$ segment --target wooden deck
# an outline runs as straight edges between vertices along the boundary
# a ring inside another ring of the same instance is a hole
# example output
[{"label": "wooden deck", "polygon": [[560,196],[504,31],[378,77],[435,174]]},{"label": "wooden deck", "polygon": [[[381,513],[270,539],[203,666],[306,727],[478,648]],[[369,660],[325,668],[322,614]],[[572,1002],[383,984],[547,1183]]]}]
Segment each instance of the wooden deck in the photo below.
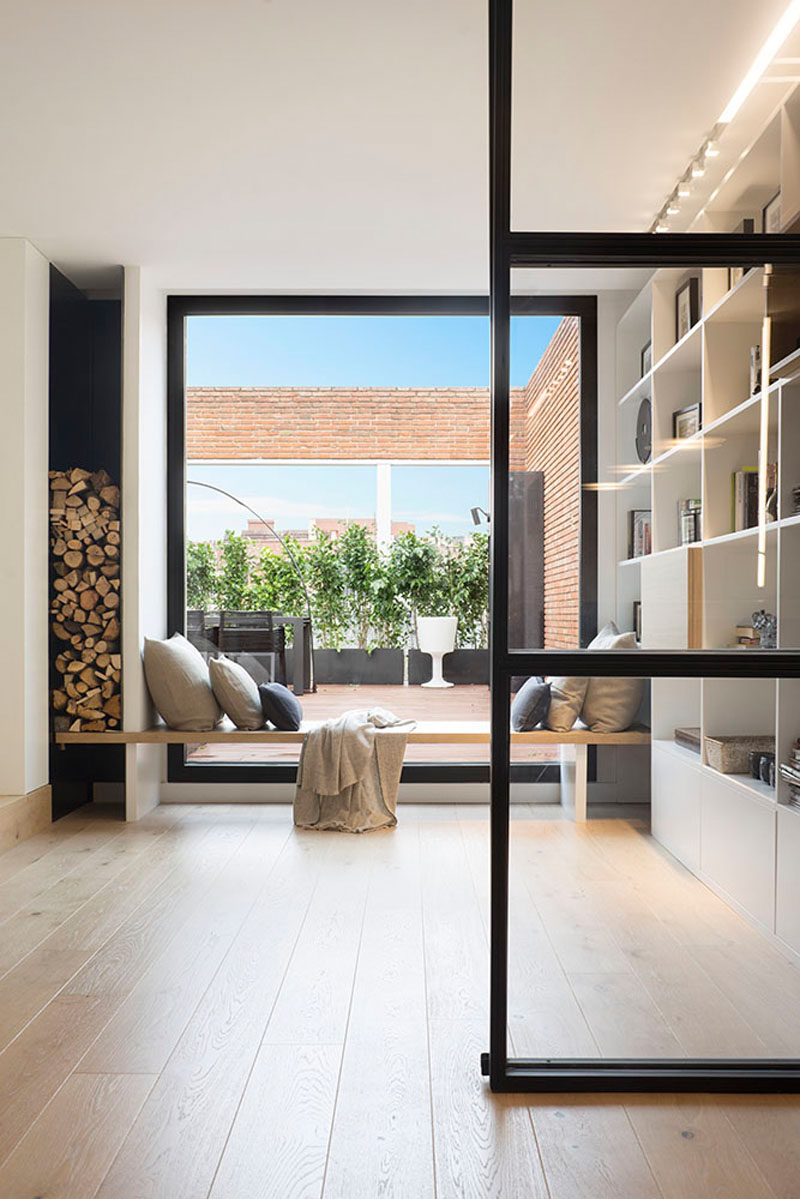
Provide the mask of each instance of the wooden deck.
[{"label": "wooden deck", "polygon": [[[401,807],[398,829],[362,837],[294,832],[286,806],[160,807],[139,824],[125,825],[102,809],[85,808],[0,856],[0,1195],[7,1199],[49,1195],[61,1199],[408,1199],[795,1199],[800,1161],[800,1099],[791,1097],[492,1096],[479,1072],[479,1054],[487,1048],[488,900],[486,808]],[[512,812],[510,1043],[515,1055],[800,1056],[800,971],[660,848],[635,819],[603,819],[577,827],[552,808],[515,807]]]}]

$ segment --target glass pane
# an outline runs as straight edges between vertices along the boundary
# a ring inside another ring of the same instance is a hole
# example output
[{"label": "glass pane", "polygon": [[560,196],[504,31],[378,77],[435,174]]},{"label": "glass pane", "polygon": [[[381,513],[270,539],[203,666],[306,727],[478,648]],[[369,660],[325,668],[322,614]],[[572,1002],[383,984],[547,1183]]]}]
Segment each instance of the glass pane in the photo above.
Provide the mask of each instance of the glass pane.
[{"label": "glass pane", "polygon": [[[509,1052],[514,1057],[663,1058],[800,1058],[800,974],[795,963],[800,947],[796,861],[800,834],[800,749],[800,686],[796,680],[652,679],[652,745],[563,745],[560,788],[550,804],[517,788],[511,810],[509,994]],[[574,694],[584,688],[583,719],[591,725],[602,710],[608,718],[614,704],[635,706],[636,680],[571,679]],[[583,777],[588,778],[589,822],[581,825],[572,819]]]}]

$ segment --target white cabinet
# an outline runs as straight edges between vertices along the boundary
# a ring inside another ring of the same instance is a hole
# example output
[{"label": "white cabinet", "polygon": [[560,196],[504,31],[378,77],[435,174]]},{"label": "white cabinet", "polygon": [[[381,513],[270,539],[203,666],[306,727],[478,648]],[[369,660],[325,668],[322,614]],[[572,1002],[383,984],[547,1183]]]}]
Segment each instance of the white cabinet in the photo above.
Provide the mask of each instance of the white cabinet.
[{"label": "white cabinet", "polygon": [[655,740],[652,745],[652,830],[654,837],[689,869],[697,874],[700,866],[701,802],[701,786],[702,778],[700,765],[690,761],[690,751],[683,752],[671,744],[661,745]]},{"label": "white cabinet", "polygon": [[796,953],[800,954],[800,811],[779,807],[777,815],[778,819],[776,912],[776,934]]},{"label": "white cabinet", "polygon": [[700,860],[701,873],[770,932],[774,930],[776,827],[777,810],[774,803],[760,798],[704,769],[702,775],[701,855]]}]

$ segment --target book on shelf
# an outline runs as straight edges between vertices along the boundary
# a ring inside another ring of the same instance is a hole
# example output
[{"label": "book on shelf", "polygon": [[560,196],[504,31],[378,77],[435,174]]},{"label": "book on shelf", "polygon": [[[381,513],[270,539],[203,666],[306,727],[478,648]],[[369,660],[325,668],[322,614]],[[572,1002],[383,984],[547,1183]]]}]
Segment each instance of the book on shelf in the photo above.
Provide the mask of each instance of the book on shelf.
[{"label": "book on shelf", "polygon": [[[732,472],[732,531],[736,532],[755,527],[758,523],[758,467],[748,467]],[[777,489],[777,462],[770,462],[767,466],[767,496]]]},{"label": "book on shelf", "polygon": [[679,542],[681,546],[692,544],[702,539],[702,522],[701,518],[702,504],[700,499],[678,500],[678,522]]},{"label": "book on shelf", "polygon": [[652,510],[636,509],[628,512],[628,559],[646,556],[652,552]]}]

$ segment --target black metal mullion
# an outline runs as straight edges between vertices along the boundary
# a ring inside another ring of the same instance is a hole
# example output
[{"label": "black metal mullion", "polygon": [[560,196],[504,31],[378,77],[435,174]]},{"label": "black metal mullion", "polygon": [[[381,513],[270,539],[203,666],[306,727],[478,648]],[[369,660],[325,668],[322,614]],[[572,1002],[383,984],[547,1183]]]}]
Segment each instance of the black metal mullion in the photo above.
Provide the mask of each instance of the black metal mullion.
[{"label": "black metal mullion", "polygon": [[[765,262],[796,267],[800,261],[800,235],[778,234],[676,233],[662,234],[640,233],[571,233],[513,232],[505,238],[511,268],[540,267],[638,267],[642,268],[716,266],[729,266],[731,262],[744,266],[763,266]],[[497,0],[498,5],[507,0]]]},{"label": "black metal mullion", "polygon": [[487,1065],[493,1089],[501,1089],[506,1078],[508,1059],[507,1032],[508,974],[510,693],[508,679],[503,670],[508,648],[509,451],[510,429],[510,271],[506,243],[510,223],[511,169],[511,36],[509,4],[491,4],[490,9],[489,53],[490,59],[490,279],[491,361],[491,504],[490,605],[490,821],[491,839],[490,950],[490,1046]]}]

